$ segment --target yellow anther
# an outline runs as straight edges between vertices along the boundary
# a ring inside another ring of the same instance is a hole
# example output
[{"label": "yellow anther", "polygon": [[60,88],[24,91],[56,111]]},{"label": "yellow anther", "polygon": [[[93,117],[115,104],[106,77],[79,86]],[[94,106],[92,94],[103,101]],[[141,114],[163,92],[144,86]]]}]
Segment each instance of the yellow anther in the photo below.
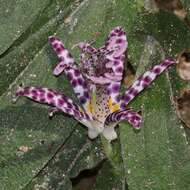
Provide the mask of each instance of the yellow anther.
[{"label": "yellow anther", "polygon": [[120,108],[119,104],[114,103],[111,97],[110,97],[108,101],[108,106],[111,112],[114,112],[119,110]]},{"label": "yellow anther", "polygon": [[89,100],[87,107],[87,111],[92,114],[93,110],[93,107],[90,101]]}]

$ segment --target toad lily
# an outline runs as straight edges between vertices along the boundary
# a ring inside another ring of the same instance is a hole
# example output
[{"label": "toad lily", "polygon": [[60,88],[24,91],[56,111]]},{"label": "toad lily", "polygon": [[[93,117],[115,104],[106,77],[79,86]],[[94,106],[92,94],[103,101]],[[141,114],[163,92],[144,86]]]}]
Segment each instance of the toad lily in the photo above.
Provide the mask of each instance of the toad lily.
[{"label": "toad lily", "polygon": [[120,88],[124,67],[125,53],[128,45],[125,32],[121,27],[116,27],[110,32],[104,45],[97,49],[92,46],[92,44],[82,42],[77,45],[81,52],[80,63],[78,66],[72,56],[61,41],[57,37],[49,36],[49,41],[60,60],[59,64],[54,69],[53,74],[57,76],[63,72],[67,77],[75,93],[79,100],[80,105],[75,103],[61,92],[47,88],[39,87],[19,87],[16,92],[15,100],[21,96],[27,97],[37,102],[50,105],[49,114],[51,116],[57,112],[63,112],[72,116],[77,120],[88,128],[88,134],[89,138],[94,139],[101,133],[102,133],[104,137],[110,141],[117,138],[117,135],[114,128],[121,121],[126,120],[135,128],[140,128],[142,118],[140,114],[127,106],[130,102],[159,75],[171,65],[176,63],[171,59],[166,59],[159,65],[154,66],[152,69],[146,72],[135,81],[126,91],[123,96],[119,95]]}]

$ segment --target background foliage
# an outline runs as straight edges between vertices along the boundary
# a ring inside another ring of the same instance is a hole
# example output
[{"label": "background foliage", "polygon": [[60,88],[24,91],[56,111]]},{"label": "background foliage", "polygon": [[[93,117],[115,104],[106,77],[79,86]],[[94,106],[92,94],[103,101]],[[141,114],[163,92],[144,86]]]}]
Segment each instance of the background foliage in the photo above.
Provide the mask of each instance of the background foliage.
[{"label": "background foliage", "polygon": [[[90,41],[96,37],[96,45],[98,46],[104,43],[105,37],[112,28],[119,25],[125,28],[129,43],[128,56],[131,63],[134,67],[138,76],[153,65],[158,63],[167,56],[174,56],[185,48],[189,47],[190,41],[190,33],[187,25],[171,12],[156,10],[151,1],[143,0],[134,1],[130,0],[55,0],[35,0],[31,1],[11,0],[0,0],[0,6],[0,117],[0,179],[1,189],[7,190],[24,189],[68,189],[92,189],[96,190],[125,189],[135,190],[144,189],[157,190],[167,189],[186,190],[190,189],[189,181],[190,177],[190,134],[189,129],[184,129],[177,117],[171,101],[171,97],[178,94],[179,90],[188,84],[181,81],[177,76],[174,68],[157,79],[155,83],[134,100],[130,106],[143,111],[144,122],[141,130],[136,133],[128,123],[123,122],[118,129],[119,139],[108,146],[113,149],[106,157],[100,138],[91,141],[87,138],[86,129],[68,116],[56,115],[52,120],[48,119],[46,106],[37,104],[23,98],[13,105],[11,101],[12,94],[20,83],[27,85],[45,86],[61,90],[67,95],[75,99],[74,94],[64,76],[56,78],[52,75],[52,70],[58,60],[47,42],[48,35],[55,34],[61,38],[69,49],[75,44],[81,41]],[[190,5],[187,0],[182,3],[188,12]],[[82,173],[94,173],[91,177],[84,179]],[[78,51],[72,50],[73,56],[78,57]]]}]

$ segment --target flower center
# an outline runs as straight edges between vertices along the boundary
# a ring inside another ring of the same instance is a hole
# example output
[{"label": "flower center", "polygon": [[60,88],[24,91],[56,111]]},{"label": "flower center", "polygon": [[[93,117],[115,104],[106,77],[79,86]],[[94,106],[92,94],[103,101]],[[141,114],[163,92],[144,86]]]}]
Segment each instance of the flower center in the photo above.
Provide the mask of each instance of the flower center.
[{"label": "flower center", "polygon": [[109,96],[107,94],[107,90],[105,86],[101,85],[94,85],[92,89],[91,90],[91,99],[89,103],[88,110],[91,114],[94,119],[102,123],[104,123],[104,122],[106,118],[111,112],[109,105]]},{"label": "flower center", "polygon": [[108,74],[109,72],[109,74],[113,73],[113,71],[111,67],[107,67],[107,63],[110,61],[107,59],[106,60],[105,52],[97,52],[94,54],[86,54],[88,53],[83,54],[82,61],[81,70],[84,75],[87,79],[90,79],[91,83],[100,84],[107,84],[111,82],[107,77],[106,79],[105,73]]}]

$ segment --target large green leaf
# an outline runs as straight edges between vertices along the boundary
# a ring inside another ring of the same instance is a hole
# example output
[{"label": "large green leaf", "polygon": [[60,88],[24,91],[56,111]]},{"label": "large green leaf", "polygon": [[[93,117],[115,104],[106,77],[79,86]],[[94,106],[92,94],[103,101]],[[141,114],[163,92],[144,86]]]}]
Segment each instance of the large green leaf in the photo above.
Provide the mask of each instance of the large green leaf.
[{"label": "large green leaf", "polygon": [[[175,114],[170,99],[179,88],[181,82],[175,77],[176,73],[173,69],[170,76],[163,75],[149,88],[133,101],[130,106],[143,111],[144,122],[141,130],[136,132],[124,121],[118,129],[119,139],[111,144],[99,138],[94,141],[87,139],[87,130],[71,118],[64,115],[56,115],[51,121],[47,116],[47,107],[32,102],[23,98],[13,105],[11,101],[11,96],[18,84],[44,86],[61,90],[67,95],[76,100],[68,82],[63,75],[56,79],[52,74],[52,70],[58,60],[47,42],[48,36],[54,33],[61,38],[69,49],[80,41],[91,41],[96,33],[100,33],[97,42],[97,46],[102,44],[108,32],[114,27],[120,25],[127,31],[129,46],[128,54],[131,62],[137,69],[137,76],[153,65],[157,64],[167,55],[173,55],[189,45],[189,32],[183,22],[170,13],[163,12],[155,13],[143,7],[149,1],[113,0],[96,0],[70,1],[64,0],[50,1],[8,1],[2,0],[0,11],[1,16],[0,59],[0,140],[1,144],[0,153],[0,183],[2,189],[72,189],[72,179],[77,178],[81,171],[94,168],[102,162],[103,165],[92,184],[93,189],[127,189],[127,181],[129,189],[180,189],[185,190],[189,188],[190,152],[186,134]],[[21,146],[30,147],[26,152],[18,151]],[[78,52],[73,50],[74,57],[78,58]],[[109,161],[103,162],[106,153]],[[107,183],[102,183],[103,179]]]},{"label": "large green leaf", "polygon": [[[175,113],[172,107],[170,99],[173,94],[168,76],[163,75],[145,92],[141,96],[138,100],[134,102],[134,106],[142,106],[143,116],[144,120],[142,128],[138,133],[134,133],[126,124],[122,124],[120,130],[120,134],[123,159],[125,163],[126,167],[125,171],[130,189],[145,189],[143,188],[152,189],[188,189],[189,185],[188,183],[189,177],[190,161],[189,163],[190,149],[186,137],[185,132],[177,118]],[[146,55],[144,62],[150,64],[150,62],[154,63],[156,61],[152,59],[146,60]],[[160,54],[157,50],[155,53]]]},{"label": "large green leaf", "polygon": [[9,84],[13,82],[18,74],[30,63],[43,47],[47,42],[48,36],[56,31],[58,27],[63,21],[71,12],[77,6],[71,2],[73,1],[33,1],[32,3],[27,1],[17,1],[14,0],[10,1],[2,1],[1,6],[3,4],[1,14],[2,14],[0,24],[1,22],[0,28],[1,34],[0,39],[1,43],[0,54],[0,69],[1,73],[0,78],[0,95],[8,88]]},{"label": "large green leaf", "polygon": [[[171,79],[176,74],[173,68],[172,76],[167,75],[163,75],[148,89],[144,92],[133,102],[132,106],[137,107],[143,106],[142,107],[144,122],[141,130],[137,133],[130,129],[127,124],[121,124],[120,131],[120,138],[122,153],[129,189],[190,189],[189,183],[190,157],[190,149],[185,131],[176,116],[174,109],[172,106],[171,97],[176,94],[177,86],[172,85],[173,81]],[[173,15],[169,13],[160,11],[159,13],[149,13],[145,11],[143,14],[139,14],[140,21],[137,21],[137,31],[150,35],[145,42],[144,50],[141,55],[137,72],[139,74],[143,72],[153,64],[157,64],[162,59],[166,56],[172,56],[189,46],[190,33],[186,25]],[[179,78],[174,82],[180,83]]]}]

